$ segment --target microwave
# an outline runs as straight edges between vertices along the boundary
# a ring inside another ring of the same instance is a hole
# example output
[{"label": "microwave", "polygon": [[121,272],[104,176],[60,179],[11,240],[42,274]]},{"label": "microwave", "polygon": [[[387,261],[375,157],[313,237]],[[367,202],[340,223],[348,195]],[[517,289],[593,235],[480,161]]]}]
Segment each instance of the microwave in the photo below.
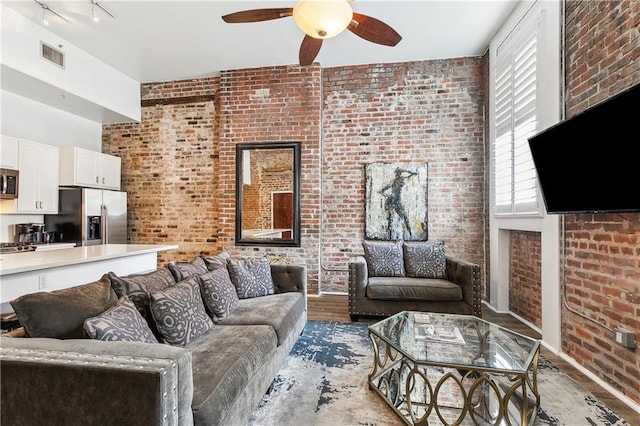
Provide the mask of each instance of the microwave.
[{"label": "microwave", "polygon": [[15,170],[0,168],[0,199],[15,199],[18,197],[18,193],[19,171]]}]

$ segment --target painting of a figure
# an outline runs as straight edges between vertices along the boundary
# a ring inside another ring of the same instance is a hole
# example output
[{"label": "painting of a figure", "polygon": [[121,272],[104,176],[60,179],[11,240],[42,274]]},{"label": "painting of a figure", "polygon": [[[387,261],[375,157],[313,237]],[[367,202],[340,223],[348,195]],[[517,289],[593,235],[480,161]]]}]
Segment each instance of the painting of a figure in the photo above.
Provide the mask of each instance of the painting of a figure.
[{"label": "painting of a figure", "polygon": [[427,240],[427,196],[428,192],[427,169],[427,163],[371,163],[365,165],[366,194],[365,235],[366,239],[389,240]]}]

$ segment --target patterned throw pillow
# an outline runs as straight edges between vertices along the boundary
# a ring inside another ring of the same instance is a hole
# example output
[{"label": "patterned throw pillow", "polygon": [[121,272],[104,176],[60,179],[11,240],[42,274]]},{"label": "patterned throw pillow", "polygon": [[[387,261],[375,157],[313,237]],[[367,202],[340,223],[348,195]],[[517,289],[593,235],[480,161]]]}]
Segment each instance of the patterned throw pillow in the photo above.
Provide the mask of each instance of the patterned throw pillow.
[{"label": "patterned throw pillow", "polygon": [[422,242],[405,242],[403,246],[406,271],[408,277],[425,278],[446,278],[445,269],[446,271],[446,261],[444,248],[444,244],[440,242],[436,243]]},{"label": "patterned throw pillow", "polygon": [[151,291],[163,290],[176,284],[173,274],[165,267],[149,273],[145,274],[120,277],[113,272],[109,272],[109,277],[111,280],[111,285],[119,298],[127,295],[148,323],[151,329],[158,338],[159,336],[158,331],[151,315],[149,305],[150,303],[148,293]]},{"label": "patterned throw pillow", "polygon": [[267,258],[253,258],[251,259],[228,259],[227,266],[231,280],[236,288],[239,299],[244,299],[274,294],[275,288],[271,274],[271,269]]},{"label": "patterned throw pillow", "polygon": [[205,263],[209,271],[217,269],[221,267],[225,267],[226,269],[228,259],[230,259],[229,253],[225,251],[221,251],[221,252],[217,254],[212,256],[202,255],[201,256]]},{"label": "patterned throw pillow", "polygon": [[85,320],[84,325],[84,329],[90,338],[105,341],[124,341],[154,343],[158,343],[147,323],[127,296],[121,297],[116,305],[97,316]]},{"label": "patterned throw pillow", "polygon": [[198,256],[191,262],[177,262],[168,264],[168,268],[173,275],[176,282],[181,281],[191,276],[204,274],[209,271],[202,257]]},{"label": "patterned throw pillow", "polygon": [[380,241],[364,240],[362,243],[369,276],[376,277],[401,277],[405,276],[402,246],[402,241]]},{"label": "patterned throw pillow", "polygon": [[194,340],[212,328],[214,324],[207,314],[203,303],[197,278],[193,276],[188,278],[165,290],[149,292],[149,296],[151,303],[151,312],[157,327],[165,343],[183,346]]},{"label": "patterned throw pillow", "polygon": [[227,268],[219,268],[205,274],[198,276],[201,291],[204,302],[209,311],[215,315],[218,319],[222,319],[235,311],[239,305],[239,299],[234,286],[230,278]]}]

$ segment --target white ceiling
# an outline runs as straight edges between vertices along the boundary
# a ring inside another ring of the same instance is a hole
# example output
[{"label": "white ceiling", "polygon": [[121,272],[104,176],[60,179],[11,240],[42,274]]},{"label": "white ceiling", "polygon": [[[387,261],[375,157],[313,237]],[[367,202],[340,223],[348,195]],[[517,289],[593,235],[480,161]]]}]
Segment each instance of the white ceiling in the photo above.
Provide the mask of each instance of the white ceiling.
[{"label": "white ceiling", "polygon": [[[215,75],[218,71],[263,66],[296,64],[303,35],[291,17],[259,23],[227,24],[221,20],[222,15],[242,10],[275,7],[292,7],[296,1],[246,1],[153,1],[98,0],[100,4],[115,15],[115,20],[99,10],[100,22],[91,21],[91,1],[40,0],[69,20],[69,24],[51,16],[48,30],[139,82],[169,81]],[[357,0],[351,4],[354,11],[382,20],[402,35],[403,40],[393,48],[368,42],[347,31],[332,39],[325,40],[316,61],[325,67],[370,63],[402,62],[482,55],[486,50],[490,40],[517,4],[518,0],[431,0],[419,1]],[[34,0],[1,0],[4,4],[42,25],[42,9]]]}]

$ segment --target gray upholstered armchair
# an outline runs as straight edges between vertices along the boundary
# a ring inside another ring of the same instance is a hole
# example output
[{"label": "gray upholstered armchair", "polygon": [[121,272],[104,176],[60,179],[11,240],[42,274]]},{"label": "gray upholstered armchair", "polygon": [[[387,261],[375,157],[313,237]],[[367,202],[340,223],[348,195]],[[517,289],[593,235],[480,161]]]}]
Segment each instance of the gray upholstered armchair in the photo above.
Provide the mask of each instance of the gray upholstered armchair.
[{"label": "gray upholstered armchair", "polygon": [[365,256],[352,256],[349,260],[349,313],[353,321],[357,321],[360,316],[389,316],[405,310],[429,312],[481,315],[481,290],[479,265],[451,256],[445,256],[442,246],[438,247],[431,243],[408,243],[388,241],[365,241],[363,245],[365,249]]}]

